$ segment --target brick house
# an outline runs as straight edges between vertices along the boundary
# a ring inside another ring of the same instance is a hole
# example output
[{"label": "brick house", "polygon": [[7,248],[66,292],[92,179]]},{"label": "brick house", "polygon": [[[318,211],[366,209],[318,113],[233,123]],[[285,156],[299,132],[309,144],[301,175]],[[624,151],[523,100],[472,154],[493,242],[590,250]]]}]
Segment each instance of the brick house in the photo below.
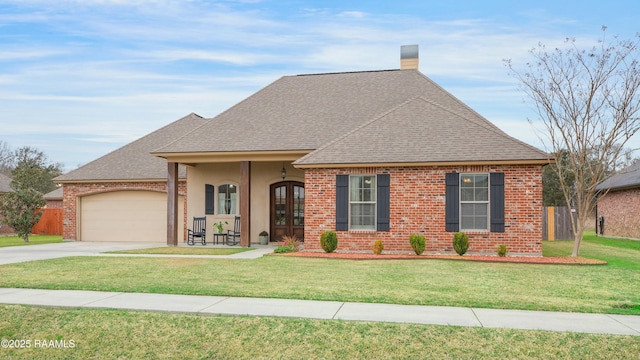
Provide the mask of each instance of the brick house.
[{"label": "brick house", "polygon": [[602,235],[613,237],[620,237],[640,239],[640,161],[624,169],[598,185],[597,190],[603,194],[598,199],[596,211],[598,219],[604,217],[604,223]]},{"label": "brick house", "polygon": [[[182,118],[81,167],[54,179],[57,183],[62,184],[63,220],[63,238],[73,240],[96,241],[139,241],[160,242],[166,240],[167,206],[167,162],[149,154],[152,150],[167,143],[171,138],[185,134],[203,124],[205,119],[195,114],[190,114]],[[179,209],[183,211],[179,218],[183,225],[178,235],[180,240],[184,237],[184,209],[186,209],[186,169],[181,165],[178,175]]]},{"label": "brick house", "polygon": [[[370,71],[287,76],[281,78],[185,135],[176,135],[151,153],[168,161],[168,214],[178,214],[179,165],[186,165],[187,218],[206,215],[210,221],[227,221],[239,214],[242,226],[241,246],[249,246],[263,229],[268,231],[273,242],[285,235],[294,235],[304,240],[306,250],[320,250],[319,237],[323,230],[336,230],[339,238],[338,251],[368,251],[376,239],[383,240],[387,252],[410,252],[409,237],[413,233],[426,235],[428,252],[452,252],[451,240],[455,231],[465,231],[470,237],[470,253],[494,253],[498,244],[505,244],[511,254],[541,255],[542,224],[542,167],[550,162],[549,155],[508,135],[417,70],[417,47],[403,47],[400,70]],[[167,244],[177,244],[182,223],[176,217],[168,215]]]}]

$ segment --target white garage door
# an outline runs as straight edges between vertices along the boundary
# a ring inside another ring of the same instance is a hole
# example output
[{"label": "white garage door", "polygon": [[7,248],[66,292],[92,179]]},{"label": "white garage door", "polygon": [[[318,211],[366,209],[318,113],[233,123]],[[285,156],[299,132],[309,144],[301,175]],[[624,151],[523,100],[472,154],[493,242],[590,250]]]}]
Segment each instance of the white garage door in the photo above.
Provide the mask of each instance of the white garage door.
[{"label": "white garage door", "polygon": [[[80,239],[84,241],[125,241],[148,242],[166,242],[167,235],[167,197],[166,193],[147,191],[116,191],[81,197],[80,205]],[[178,224],[183,224],[183,196],[179,196]],[[178,231],[179,235],[178,242],[182,241],[182,231]]]}]

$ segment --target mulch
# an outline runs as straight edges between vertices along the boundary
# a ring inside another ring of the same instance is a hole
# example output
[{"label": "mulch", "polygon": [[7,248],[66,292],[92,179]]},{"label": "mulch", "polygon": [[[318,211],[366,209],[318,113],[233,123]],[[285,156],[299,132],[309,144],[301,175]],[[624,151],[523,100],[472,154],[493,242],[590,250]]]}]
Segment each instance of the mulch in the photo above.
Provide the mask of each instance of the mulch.
[{"label": "mulch", "polygon": [[446,260],[469,261],[500,263],[548,264],[581,265],[605,265],[608,263],[602,260],[579,257],[540,257],[508,256],[504,257],[479,255],[436,255],[394,254],[384,254],[376,255],[372,253],[354,253],[334,252],[330,253],[322,252],[299,251],[295,252],[276,254],[271,255],[276,256],[300,257],[311,258],[347,259],[354,260]]}]

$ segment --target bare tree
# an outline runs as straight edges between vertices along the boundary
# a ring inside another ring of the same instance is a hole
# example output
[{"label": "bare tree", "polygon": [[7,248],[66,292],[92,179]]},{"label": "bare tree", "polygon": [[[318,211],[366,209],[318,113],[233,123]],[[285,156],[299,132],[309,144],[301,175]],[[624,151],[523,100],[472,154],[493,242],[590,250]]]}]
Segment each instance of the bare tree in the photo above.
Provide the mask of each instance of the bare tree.
[{"label": "bare tree", "polygon": [[0,140],[0,173],[1,173],[7,176],[11,176],[11,171],[13,167],[13,155],[14,157],[13,151],[5,141]]},{"label": "bare tree", "polygon": [[[604,25],[602,37],[595,46],[588,48],[579,47],[575,39],[566,39],[565,46],[549,50],[542,43],[530,51],[533,61],[527,63],[523,70],[516,70],[511,60],[506,60],[506,65],[520,82],[523,89],[533,102],[546,131],[542,139],[546,150],[556,154],[565,150],[568,155],[566,161],[557,161],[556,166],[566,202],[569,207],[572,196],[577,213],[577,219],[571,221],[575,236],[572,256],[579,256],[581,241],[587,219],[594,209],[596,200],[596,185],[605,180],[624,157],[625,144],[640,130],[640,94],[639,33],[633,40],[607,39]],[[574,174],[574,182],[572,186],[564,181],[566,172]]]}]

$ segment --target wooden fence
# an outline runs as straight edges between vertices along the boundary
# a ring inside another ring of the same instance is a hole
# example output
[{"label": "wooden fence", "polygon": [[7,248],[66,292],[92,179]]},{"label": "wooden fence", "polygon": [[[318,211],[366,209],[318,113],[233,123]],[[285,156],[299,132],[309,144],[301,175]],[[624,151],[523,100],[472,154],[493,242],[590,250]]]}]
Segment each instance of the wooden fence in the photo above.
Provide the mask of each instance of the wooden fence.
[{"label": "wooden fence", "polygon": [[577,214],[574,211],[573,213],[566,207],[543,207],[543,240],[547,240],[551,241],[556,240],[573,240],[574,238],[571,222],[571,215],[575,219]]},{"label": "wooden fence", "polygon": [[42,216],[39,222],[33,227],[32,232],[33,234],[48,235],[62,235],[63,229],[63,209],[59,208],[47,208],[42,211]]}]

